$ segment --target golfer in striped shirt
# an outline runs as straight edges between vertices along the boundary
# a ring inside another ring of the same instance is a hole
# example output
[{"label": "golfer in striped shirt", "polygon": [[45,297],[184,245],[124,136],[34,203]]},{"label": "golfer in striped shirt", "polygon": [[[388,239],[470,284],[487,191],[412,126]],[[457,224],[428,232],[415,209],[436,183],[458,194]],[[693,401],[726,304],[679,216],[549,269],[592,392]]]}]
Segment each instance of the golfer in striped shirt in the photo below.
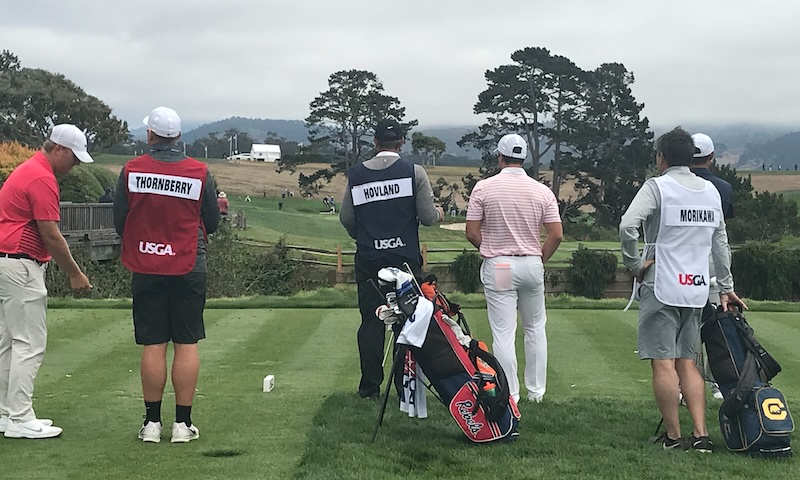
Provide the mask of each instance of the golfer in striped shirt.
[{"label": "golfer in striped shirt", "polygon": [[[546,390],[547,344],[545,331],[546,317],[544,298],[544,264],[557,249],[563,237],[563,233],[557,200],[551,190],[536,180],[528,176],[522,165],[527,155],[527,142],[518,134],[507,134],[499,141],[497,150],[500,172],[492,177],[479,181],[471,192],[467,214],[466,237],[479,250],[482,257],[481,275],[493,339],[493,350],[508,378],[510,393],[517,402],[520,398],[515,343],[518,310],[524,332],[525,374],[524,379],[528,401],[541,402]],[[547,239],[541,245],[540,230],[543,225],[547,233]]]}]

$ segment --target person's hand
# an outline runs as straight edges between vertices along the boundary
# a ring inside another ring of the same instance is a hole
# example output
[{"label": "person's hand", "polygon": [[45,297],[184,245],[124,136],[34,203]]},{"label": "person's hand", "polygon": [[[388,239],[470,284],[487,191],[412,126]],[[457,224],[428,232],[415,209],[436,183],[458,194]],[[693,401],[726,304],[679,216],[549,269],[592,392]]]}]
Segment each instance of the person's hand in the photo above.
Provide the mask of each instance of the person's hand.
[{"label": "person's hand", "polygon": [[445,217],[444,211],[442,207],[440,206],[436,206],[436,209],[439,215],[439,221],[442,221]]},{"label": "person's hand", "polygon": [[78,272],[77,274],[69,277],[70,285],[74,293],[83,293],[87,292],[92,289],[92,285],[91,285],[87,276],[82,272]]},{"label": "person's hand", "polygon": [[725,311],[731,311],[736,306],[743,310],[748,310],[747,306],[738,296],[735,292],[732,291],[727,293],[720,293],[720,304],[724,312]]},{"label": "person's hand", "polygon": [[645,261],[644,262],[641,269],[637,275],[636,278],[639,283],[641,283],[645,274],[654,263],[655,261],[654,259],[650,259]]}]

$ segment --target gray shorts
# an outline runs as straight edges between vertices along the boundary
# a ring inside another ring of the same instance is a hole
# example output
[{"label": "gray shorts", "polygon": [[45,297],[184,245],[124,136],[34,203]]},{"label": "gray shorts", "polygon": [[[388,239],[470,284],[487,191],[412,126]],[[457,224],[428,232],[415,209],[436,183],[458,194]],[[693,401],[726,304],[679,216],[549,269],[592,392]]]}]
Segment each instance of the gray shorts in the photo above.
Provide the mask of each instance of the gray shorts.
[{"label": "gray shorts", "polygon": [[642,285],[640,289],[640,297],[637,342],[639,359],[668,359],[683,358],[694,359],[696,346],[700,333],[701,308],[679,307],[668,306],[658,301],[650,287]]}]

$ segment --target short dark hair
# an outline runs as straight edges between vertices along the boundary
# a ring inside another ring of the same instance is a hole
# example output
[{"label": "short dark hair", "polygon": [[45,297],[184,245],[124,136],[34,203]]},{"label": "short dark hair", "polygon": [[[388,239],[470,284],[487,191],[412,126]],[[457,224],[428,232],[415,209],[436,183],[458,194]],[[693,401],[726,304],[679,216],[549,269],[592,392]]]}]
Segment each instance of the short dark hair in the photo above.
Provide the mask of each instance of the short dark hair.
[{"label": "short dark hair", "polygon": [[375,138],[375,142],[377,149],[382,150],[399,150],[402,146],[405,140],[401,139],[399,140],[383,141]]},{"label": "short dark hair", "polygon": [[659,137],[656,142],[656,149],[662,156],[669,166],[689,166],[693,164],[694,158],[695,146],[690,134],[678,126],[671,131],[664,134]]},{"label": "short dark hair", "polygon": [[513,157],[511,157],[504,155],[500,154],[504,162],[504,163],[511,164],[518,164],[520,165],[524,163],[525,159]]}]

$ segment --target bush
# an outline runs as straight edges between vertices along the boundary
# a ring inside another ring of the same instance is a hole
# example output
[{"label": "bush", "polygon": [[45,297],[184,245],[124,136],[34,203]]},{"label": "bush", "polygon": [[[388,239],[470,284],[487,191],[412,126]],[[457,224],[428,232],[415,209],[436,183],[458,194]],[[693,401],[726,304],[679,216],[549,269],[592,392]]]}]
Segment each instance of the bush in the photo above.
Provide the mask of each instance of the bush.
[{"label": "bush", "polygon": [[758,300],[796,300],[800,294],[800,262],[797,258],[796,251],[786,250],[771,244],[763,242],[750,242],[741,248],[732,253],[731,269],[734,275],[735,289],[739,295]]},{"label": "bush", "polygon": [[454,274],[456,283],[459,289],[464,293],[477,293],[478,287],[481,283],[480,278],[480,270],[482,259],[478,253],[474,251],[469,251],[463,250],[454,260],[450,267],[450,271]]},{"label": "bush", "polygon": [[[99,262],[92,260],[89,251],[82,247],[72,247],[72,254],[76,262],[87,276],[94,289],[83,296],[89,298],[127,298],[131,297],[130,286],[131,273],[123,266],[118,258],[111,261]],[[71,296],[72,292],[67,275],[55,262],[51,262],[48,266],[45,279],[49,295],[55,297]]]},{"label": "bush", "polygon": [[15,142],[6,142],[4,143],[0,143],[0,187],[3,184],[13,170],[20,164],[34,155],[36,151]]},{"label": "bush", "polygon": [[262,248],[245,245],[237,241],[237,237],[227,224],[222,224],[219,230],[210,239],[208,247],[208,264],[209,268],[208,289],[208,297],[235,297],[247,295],[287,295],[293,292],[291,286],[299,281],[295,277],[296,265],[289,257],[284,238],[273,248],[266,251]]},{"label": "bush", "polygon": [[79,166],[72,169],[69,173],[56,175],[59,184],[60,192],[60,199],[62,202],[85,203],[96,202],[99,197],[104,193],[104,188],[93,173],[91,166]]},{"label": "bush", "polygon": [[[208,278],[207,297],[238,297],[248,295],[287,295],[300,288],[317,288],[324,282],[313,280],[312,274],[296,275],[296,265],[288,256],[288,252],[283,241],[271,249],[266,251],[262,248],[247,246],[239,243],[227,225],[223,225],[220,230],[211,237],[208,246]],[[122,265],[119,259],[103,262],[97,262],[92,260],[88,251],[81,247],[72,248],[73,257],[92,283],[94,289],[86,295],[90,298],[129,298],[131,273]],[[67,275],[52,261],[46,273],[46,283],[50,296],[72,296]]]},{"label": "bush", "polygon": [[614,280],[617,267],[617,258],[612,252],[593,250],[582,248],[574,252],[566,273],[567,281],[571,284],[574,294],[595,299],[600,299],[608,284]]}]

